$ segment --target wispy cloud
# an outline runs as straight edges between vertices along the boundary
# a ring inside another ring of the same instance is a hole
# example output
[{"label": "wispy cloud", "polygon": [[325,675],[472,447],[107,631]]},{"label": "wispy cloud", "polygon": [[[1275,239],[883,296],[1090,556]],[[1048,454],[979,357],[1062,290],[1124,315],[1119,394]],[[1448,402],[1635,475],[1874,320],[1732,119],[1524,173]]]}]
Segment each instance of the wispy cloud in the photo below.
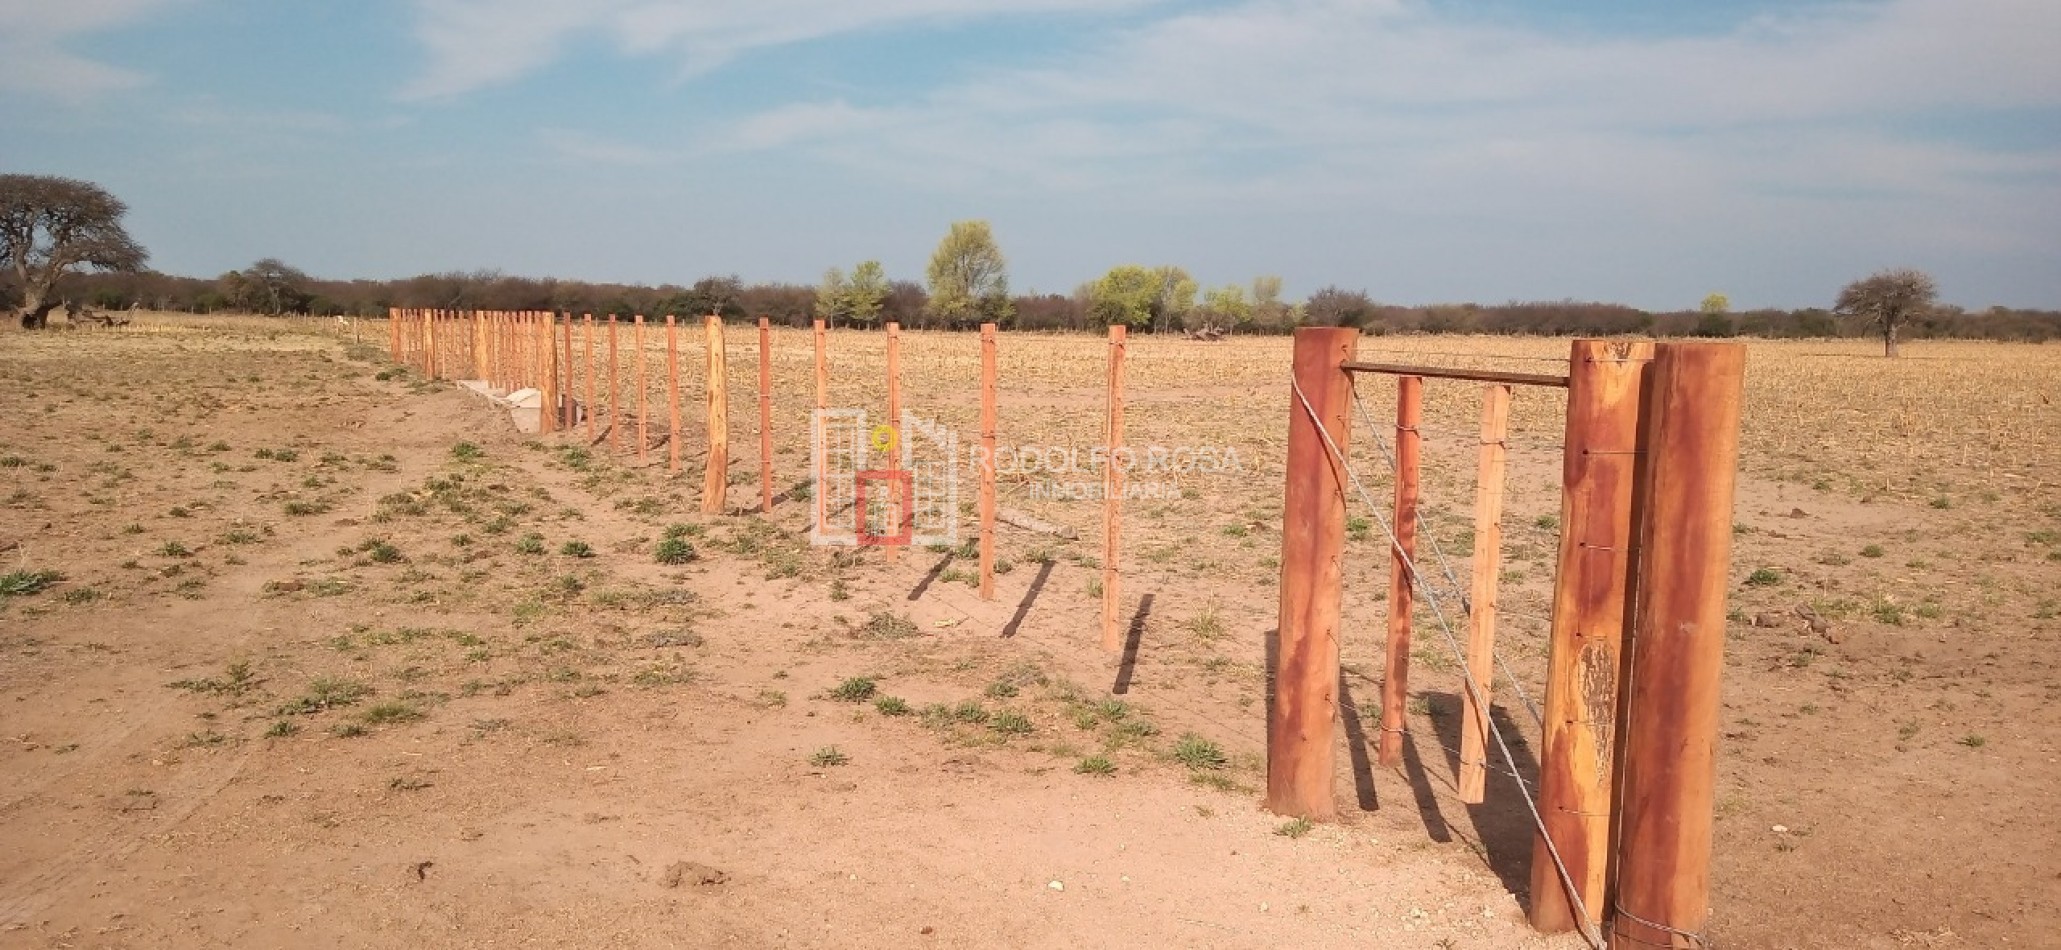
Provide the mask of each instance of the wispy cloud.
[{"label": "wispy cloud", "polygon": [[0,81],[0,90],[79,99],[147,83],[150,78],[143,73],[76,54],[65,47],[70,40],[137,23],[177,0],[0,0]]},{"label": "wispy cloud", "polygon": [[597,0],[576,4],[550,0],[417,0],[416,37],[429,55],[424,72],[402,89],[403,98],[436,100],[511,81],[552,63],[570,40],[596,37],[612,42],[627,55],[671,57],[685,76],[715,68],[749,51],[866,30],[920,23],[937,23],[1035,13],[1101,11],[1144,3],[1151,0],[830,0],[762,0],[752,3],[713,3],[706,0]]},{"label": "wispy cloud", "polygon": [[[1658,226],[1670,219],[1819,211],[1860,194],[1872,201],[1990,216],[1994,225],[1939,229],[1930,240],[2050,240],[2025,210],[2061,211],[2061,152],[2008,152],[1973,141],[1928,138],[1910,130],[1916,119],[1967,111],[2061,108],[2061,62],[2042,39],[2061,35],[2061,5],[2041,0],[1916,0],[1815,6],[1755,19],[1720,34],[1663,38],[1575,35],[1449,17],[1417,0],[1251,0],[1168,16],[1091,41],[1059,62],[986,74],[915,99],[860,109],[845,102],[792,103],[742,120],[729,140],[745,147],[810,145],[840,160],[938,187],[1077,187],[1150,198],[1333,208],[1353,200],[1374,211],[1495,217],[1527,227],[1608,215],[1623,226]],[[1839,228],[1877,216],[1841,217]]]},{"label": "wispy cloud", "polygon": [[664,150],[629,143],[614,141],[588,133],[556,128],[538,130],[537,140],[557,158],[578,164],[624,167],[645,167],[663,164],[674,157]]}]

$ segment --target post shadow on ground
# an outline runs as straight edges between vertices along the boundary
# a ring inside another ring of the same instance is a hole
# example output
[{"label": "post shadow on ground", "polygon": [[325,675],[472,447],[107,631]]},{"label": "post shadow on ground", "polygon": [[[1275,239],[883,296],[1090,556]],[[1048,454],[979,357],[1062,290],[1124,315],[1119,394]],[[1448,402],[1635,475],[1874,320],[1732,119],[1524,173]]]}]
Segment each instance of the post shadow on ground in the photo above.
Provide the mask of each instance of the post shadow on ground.
[{"label": "post shadow on ground", "polygon": [[1125,695],[1128,691],[1133,677],[1138,653],[1144,631],[1150,616],[1155,594],[1147,593],[1141,596],[1138,607],[1129,624],[1116,678],[1111,690],[1113,695]]},{"label": "post shadow on ground", "polygon": [[1402,745],[1403,770],[1429,837],[1436,843],[1449,843],[1452,839],[1451,827],[1444,817],[1429,775],[1425,768],[1415,735],[1405,729]]},{"label": "post shadow on ground", "polygon": [[1000,636],[1004,638],[1012,637],[1017,633],[1033,605],[1051,576],[1055,565],[1055,561],[1047,560],[1040,564],[1039,572],[1030,585],[1011,618],[1002,628]]},{"label": "post shadow on ground", "polygon": [[[1519,786],[1492,735],[1486,742],[1487,767],[1484,803],[1466,806],[1489,864],[1506,888],[1522,900],[1528,899],[1531,860],[1537,831]],[[1446,753],[1443,759],[1456,775],[1464,704],[1457,693],[1428,694],[1435,732]],[[1490,719],[1507,741],[1519,775],[1527,787],[1537,788],[1539,767],[1536,755],[1504,708],[1491,702]]]},{"label": "post shadow on ground", "polygon": [[[1378,799],[1374,782],[1372,762],[1368,752],[1369,742],[1362,715],[1353,696],[1348,671],[1341,665],[1338,684],[1339,714],[1346,736],[1358,807],[1369,813],[1378,809]],[[1277,648],[1269,648],[1270,656]]]},{"label": "post shadow on ground", "polygon": [[908,601],[917,601],[932,585],[955,559],[956,555],[948,551],[933,565],[907,596]]}]

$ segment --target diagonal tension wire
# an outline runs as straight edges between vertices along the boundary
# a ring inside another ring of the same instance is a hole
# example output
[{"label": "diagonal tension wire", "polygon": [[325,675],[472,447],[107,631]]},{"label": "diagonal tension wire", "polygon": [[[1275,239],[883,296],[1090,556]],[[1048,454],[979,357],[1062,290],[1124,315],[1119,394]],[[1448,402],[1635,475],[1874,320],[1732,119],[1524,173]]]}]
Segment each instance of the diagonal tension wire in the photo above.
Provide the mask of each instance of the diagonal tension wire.
[{"label": "diagonal tension wire", "polygon": [[[1438,536],[1424,516],[1421,506],[1415,512],[1419,533],[1428,539],[1442,570],[1466,614],[1472,615],[1474,606],[1459,581],[1452,564],[1438,540]],[[1492,656],[1516,695],[1542,733],[1545,728],[1541,710],[1526,693],[1520,680],[1505,659],[1500,649],[1493,649]],[[1392,472],[1398,472],[1398,464],[1394,451],[1382,437],[1380,427],[1376,426],[1354,385],[1351,392],[1362,421],[1382,451],[1382,456],[1388,463]]]},{"label": "diagonal tension wire", "polygon": [[[1345,474],[1356,492],[1388,536],[1392,552],[1409,573],[1414,585],[1422,578],[1414,558],[1403,552],[1394,528],[1370,495],[1348,459],[1334,440],[1297,381],[1291,378],[1291,386],[1300,405],[1324,443],[1331,458]],[[1605,950],[1605,944],[1595,923],[1579,894],[1556,844],[1547,830],[1529,786],[1519,778],[1516,785],[1553,862],[1567,897],[1578,917],[1581,936],[1595,950]],[[1433,588],[1426,588],[1426,602],[1432,609],[1440,630],[1457,662],[1464,667],[1464,654]],[[1500,726],[1490,717],[1486,717],[1488,727],[1512,774],[1518,772],[1518,765]],[[1489,707],[1471,675],[1461,678],[1476,706],[1486,712]]]}]

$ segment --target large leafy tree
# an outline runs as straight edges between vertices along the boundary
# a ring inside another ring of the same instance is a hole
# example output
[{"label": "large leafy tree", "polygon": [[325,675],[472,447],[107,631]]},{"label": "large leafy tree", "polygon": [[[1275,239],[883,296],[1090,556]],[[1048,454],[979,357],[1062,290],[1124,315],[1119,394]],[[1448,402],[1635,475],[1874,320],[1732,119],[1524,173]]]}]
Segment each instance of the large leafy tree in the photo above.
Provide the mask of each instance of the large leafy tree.
[{"label": "large leafy tree", "polygon": [[1153,270],[1142,266],[1126,264],[1113,267],[1104,275],[1087,285],[1088,310],[1098,322],[1107,325],[1121,325],[1132,328],[1143,328],[1151,324],[1161,290],[1160,276]]},{"label": "large leafy tree", "polygon": [[885,303],[891,293],[891,286],[880,263],[874,259],[859,263],[848,275],[837,267],[829,269],[816,290],[815,314],[834,327],[841,319],[858,326],[871,326],[880,322]]},{"label": "large leafy tree", "polygon": [[948,327],[963,327],[985,321],[1003,322],[1013,309],[1008,289],[1006,261],[994,239],[988,223],[984,219],[954,222],[934,253],[927,272],[930,295],[926,310]]},{"label": "large leafy tree", "polygon": [[314,296],[305,289],[310,280],[307,274],[274,258],[265,258],[240,271],[226,273],[219,281],[220,291],[236,308],[269,315],[307,312]]},{"label": "large leafy tree", "polygon": [[1882,331],[1886,356],[1893,358],[1899,355],[1899,328],[1907,322],[1931,312],[1936,301],[1937,286],[1930,276],[1914,269],[1903,268],[1882,271],[1847,285],[1841,292],[1835,305],[1836,312],[1863,320]]},{"label": "large leafy tree", "polygon": [[1209,326],[1219,329],[1228,329],[1245,325],[1252,320],[1254,307],[1245,287],[1239,284],[1231,284],[1205,291],[1200,311],[1203,322]]},{"label": "large leafy tree", "polygon": [[1197,284],[1184,269],[1177,266],[1146,267],[1138,265],[1118,265],[1085,288],[1090,311],[1101,323],[1166,331],[1179,324],[1195,307]]},{"label": "large leafy tree", "polygon": [[1199,285],[1182,267],[1171,265],[1155,268],[1154,273],[1159,285],[1154,307],[1155,329],[1162,332],[1172,329],[1183,321],[1194,308]]},{"label": "large leafy tree", "polygon": [[827,270],[816,290],[814,312],[816,317],[824,320],[827,326],[835,327],[841,318],[848,317],[848,280],[841,268],[833,267]]},{"label": "large leafy tree", "polygon": [[74,270],[139,271],[148,253],[126,233],[121,220],[128,206],[96,184],[62,177],[9,174],[0,176],[0,257],[19,286],[22,299],[19,314],[23,329],[37,329],[46,326],[48,314],[61,302],[54,292],[59,281]]},{"label": "large leafy tree", "polygon": [[880,321],[884,304],[890,292],[890,285],[880,261],[868,260],[856,265],[845,284],[845,310],[853,322],[861,326],[872,326]]}]

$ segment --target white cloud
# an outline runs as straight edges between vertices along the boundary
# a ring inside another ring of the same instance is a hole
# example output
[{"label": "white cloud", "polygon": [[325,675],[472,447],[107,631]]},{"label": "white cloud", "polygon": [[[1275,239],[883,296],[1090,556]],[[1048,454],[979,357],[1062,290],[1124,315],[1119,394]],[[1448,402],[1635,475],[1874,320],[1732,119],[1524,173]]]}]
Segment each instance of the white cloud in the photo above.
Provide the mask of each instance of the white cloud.
[{"label": "white cloud", "polygon": [[75,99],[146,84],[148,77],[136,71],[82,56],[63,48],[68,40],[133,24],[152,15],[176,0],[0,0],[0,90],[40,94]]},{"label": "white cloud", "polygon": [[671,156],[663,150],[634,144],[609,140],[592,134],[548,127],[537,132],[538,140],[557,157],[575,164],[627,167],[641,167],[663,164]]},{"label": "white cloud", "polygon": [[[1089,218],[1100,222],[1069,251],[1078,257],[1273,254],[1271,247],[1225,251],[1193,221],[1301,221],[1304,268],[1328,281],[1369,260],[1452,284],[1474,273],[1466,255],[1507,255],[1486,267],[1517,295],[1584,286],[1638,285],[1707,287],[1727,267],[1781,270],[1815,286],[1817,269],[1933,260],[2048,261],[2061,251],[2051,221],[2061,216],[2061,152],[2050,144],[2004,147],[1955,126],[2019,110],[2050,116],[2061,107],[2061,59],[2047,49],[2061,32],[2061,4],[2048,0],[1843,0],[1792,6],[1725,30],[1664,35],[1562,30],[1451,14],[1429,0],[1234,0],[1202,6],[1132,0],[1131,17],[1084,19],[1074,44],[1029,67],[972,68],[945,87],[911,90],[855,85],[820,100],[789,101],[697,131],[699,149],[809,156],[917,194],[1050,222],[1054,232]],[[544,0],[417,0],[428,68],[406,91],[414,97],[452,96],[526,75],[581,41],[676,63],[686,76],[783,43],[1013,13],[1104,10],[1092,0],[779,0],[738,6],[668,0],[600,0],[573,8]],[[625,166],[696,157],[564,137],[552,149]]]},{"label": "white cloud", "polygon": [[453,96],[510,81],[553,62],[569,40],[594,35],[613,41],[625,54],[674,57],[688,75],[715,67],[752,50],[895,25],[962,20],[1031,13],[1106,10],[1151,0],[821,0],[761,0],[751,3],[721,3],[704,0],[595,0],[569,4],[558,0],[417,0],[416,37],[430,57],[425,72],[402,89],[405,99],[433,99]]},{"label": "white cloud", "polygon": [[1447,18],[1414,0],[1253,0],[1180,14],[1102,38],[1053,65],[993,73],[913,100],[860,109],[843,102],[791,104],[742,121],[740,147],[804,146],[918,186],[1037,190],[1074,187],[1119,200],[1336,212],[1347,203],[1386,216],[1463,217],[1538,234],[1556,227],[1610,227],[1665,234],[1728,218],[1747,230],[1825,233],[1828,237],[1867,221],[1866,241],[1896,240],[1895,222],[1921,210],[1937,224],[1922,239],[1965,248],[2053,244],[2052,229],[2027,208],[2061,213],[2061,152],[1995,151],[1970,138],[1917,134],[1913,123],[1973,111],[2061,107],[2061,63],[2042,39],[2061,36],[2061,5],[2047,0],[1921,0],[1825,5],[1759,18],[1725,33],[1660,38],[1568,34]]}]

